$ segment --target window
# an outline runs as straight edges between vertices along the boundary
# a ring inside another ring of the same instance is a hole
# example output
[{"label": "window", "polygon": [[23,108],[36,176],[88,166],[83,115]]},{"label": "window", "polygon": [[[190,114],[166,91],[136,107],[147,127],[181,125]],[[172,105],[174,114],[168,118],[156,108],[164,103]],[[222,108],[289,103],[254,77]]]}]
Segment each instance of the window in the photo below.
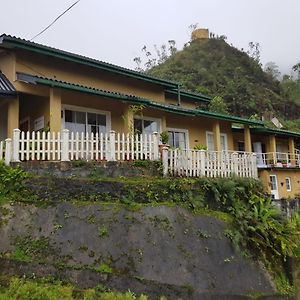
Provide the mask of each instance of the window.
[{"label": "window", "polygon": [[291,178],[290,177],[286,177],[286,181],[285,179],[286,183],[286,189],[287,191],[291,191],[292,190],[291,185]]},{"label": "window", "polygon": [[159,132],[160,130],[159,122],[160,123],[159,119],[149,118],[141,118],[135,117],[134,120],[134,132],[137,133],[142,134],[140,133],[147,134],[151,134],[154,132]]},{"label": "window", "polygon": [[[212,132],[206,132],[207,147],[208,151],[215,151],[214,142],[214,136]],[[221,150],[226,151],[228,149],[227,144],[227,135],[223,133],[222,132],[220,136],[221,144]]]},{"label": "window", "polygon": [[238,151],[240,152],[244,152],[245,150],[245,143],[243,141],[239,141],[241,142],[238,142]]},{"label": "window", "polygon": [[174,148],[187,149],[188,149],[188,131],[183,129],[176,129],[168,128],[169,140],[169,145]]},{"label": "window", "polygon": [[109,131],[108,124],[109,119],[108,117],[109,113],[105,112],[91,111],[86,111],[82,108],[73,107],[75,108],[66,108],[63,115],[64,127],[65,129],[69,129],[70,132],[89,133],[105,133]]}]

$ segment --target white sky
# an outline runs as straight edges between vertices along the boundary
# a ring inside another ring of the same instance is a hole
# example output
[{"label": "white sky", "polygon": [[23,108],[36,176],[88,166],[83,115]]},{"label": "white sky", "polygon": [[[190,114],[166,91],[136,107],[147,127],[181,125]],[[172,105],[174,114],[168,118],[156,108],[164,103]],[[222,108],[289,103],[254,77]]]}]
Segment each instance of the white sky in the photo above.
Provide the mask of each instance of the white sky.
[{"label": "white sky", "polygon": [[[229,43],[233,43],[236,47],[247,49],[250,41],[259,42],[261,46],[261,57],[263,65],[269,61],[275,61],[283,72],[289,73],[290,67],[300,61],[300,20],[299,16],[300,0],[211,0],[207,1],[199,0],[111,0],[107,1],[93,0],[82,0],[77,5],[42,35],[34,40],[36,42],[130,68],[135,68],[133,57],[142,55],[140,49],[146,44],[150,49],[155,44],[160,45],[171,39],[175,39],[179,48],[189,40],[190,32],[188,25],[198,23],[200,27],[208,28],[213,32],[220,35],[227,35]],[[5,33],[28,39],[32,37],[47,26],[50,22],[76,0],[0,0],[0,34]]]}]

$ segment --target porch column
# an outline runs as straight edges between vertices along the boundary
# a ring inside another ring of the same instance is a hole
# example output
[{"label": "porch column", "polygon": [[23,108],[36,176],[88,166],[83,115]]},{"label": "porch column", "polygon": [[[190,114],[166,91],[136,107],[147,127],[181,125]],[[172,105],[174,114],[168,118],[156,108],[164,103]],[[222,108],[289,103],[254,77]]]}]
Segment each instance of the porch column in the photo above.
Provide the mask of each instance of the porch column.
[{"label": "porch column", "polygon": [[251,138],[250,129],[248,125],[244,125],[244,138],[245,148],[245,152],[252,152],[252,145]]},{"label": "porch column", "polygon": [[215,121],[213,125],[213,131],[214,141],[214,145],[215,151],[219,151],[223,150],[221,148],[221,138],[220,127],[220,123],[217,121]]},{"label": "porch column", "polygon": [[290,157],[290,160],[291,166],[296,166],[295,155],[295,147],[294,140],[293,138],[289,138],[288,141],[288,145]]},{"label": "porch column", "polygon": [[120,132],[129,133],[134,133],[134,118],[132,110],[131,111],[130,106],[129,106],[124,110],[123,117],[122,115],[124,122],[124,129]]},{"label": "porch column", "polygon": [[12,138],[13,132],[14,129],[18,129],[19,127],[19,97],[14,98],[16,99],[9,99],[8,103],[7,122],[7,136],[8,138]]},{"label": "porch column", "polygon": [[51,88],[50,91],[50,131],[53,132],[60,132],[62,128],[61,127],[61,93],[59,89]]},{"label": "porch column", "polygon": [[270,151],[273,155],[273,159],[272,157],[269,158],[272,159],[274,160],[275,165],[277,163],[276,150],[276,139],[275,135],[271,135],[269,138],[269,153]]}]

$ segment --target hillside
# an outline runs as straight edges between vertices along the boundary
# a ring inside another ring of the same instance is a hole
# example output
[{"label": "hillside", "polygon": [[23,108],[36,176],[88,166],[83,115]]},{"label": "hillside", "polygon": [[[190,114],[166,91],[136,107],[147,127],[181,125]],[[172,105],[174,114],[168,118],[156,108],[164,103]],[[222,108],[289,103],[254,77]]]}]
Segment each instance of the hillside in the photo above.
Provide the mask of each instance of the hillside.
[{"label": "hillside", "polygon": [[[0,300],[1,294],[13,293],[17,289],[36,284],[35,282],[14,282],[13,277],[20,277],[44,283],[50,282],[74,285],[76,290],[93,288],[99,292],[125,292],[129,289],[138,295],[146,294],[150,300],[164,296],[168,299],[252,299],[258,295],[270,299],[282,299],[282,295],[291,295],[297,292],[298,281],[299,218],[285,219],[273,208],[270,199],[265,198],[259,181],[250,179],[228,178],[169,179],[161,177],[161,171],[157,164],[126,163],[109,177],[105,176],[101,165],[90,163],[73,165],[72,170],[64,164],[22,164],[30,173],[0,165]],[[101,297],[74,297],[74,299],[131,299],[127,298],[105,298]],[[36,298],[19,296],[11,299],[54,299],[58,297]],[[116,168],[116,164],[111,164],[108,169]],[[157,176],[149,176],[153,171]]]},{"label": "hillside", "polygon": [[275,115],[283,120],[293,120],[299,118],[300,112],[300,105],[284,91],[280,82],[273,79],[271,75],[263,71],[260,63],[245,52],[239,50],[226,43],[223,39],[212,38],[193,41],[181,51],[174,54],[163,63],[150,69],[148,73],[162,78],[179,81],[183,84],[183,88],[195,92],[205,93],[211,96],[222,96],[225,101],[228,105],[230,113],[241,116],[246,117],[256,114],[260,116],[266,112],[271,112]]}]

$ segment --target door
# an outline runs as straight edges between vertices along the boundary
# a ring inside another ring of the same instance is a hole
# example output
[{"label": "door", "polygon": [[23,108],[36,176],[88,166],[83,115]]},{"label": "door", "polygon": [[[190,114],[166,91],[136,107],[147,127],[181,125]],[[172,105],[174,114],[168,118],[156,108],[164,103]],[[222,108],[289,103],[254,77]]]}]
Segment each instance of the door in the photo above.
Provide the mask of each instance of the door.
[{"label": "door", "polygon": [[277,176],[275,175],[270,175],[270,179],[271,191],[271,195],[273,199],[279,199],[278,186],[277,180]]},{"label": "door", "polygon": [[255,154],[256,152],[257,158],[257,165],[258,167],[263,166],[264,166],[266,165],[266,161],[265,163],[264,160],[262,150],[262,143],[260,142],[255,142],[254,144],[253,142],[253,147]]}]

